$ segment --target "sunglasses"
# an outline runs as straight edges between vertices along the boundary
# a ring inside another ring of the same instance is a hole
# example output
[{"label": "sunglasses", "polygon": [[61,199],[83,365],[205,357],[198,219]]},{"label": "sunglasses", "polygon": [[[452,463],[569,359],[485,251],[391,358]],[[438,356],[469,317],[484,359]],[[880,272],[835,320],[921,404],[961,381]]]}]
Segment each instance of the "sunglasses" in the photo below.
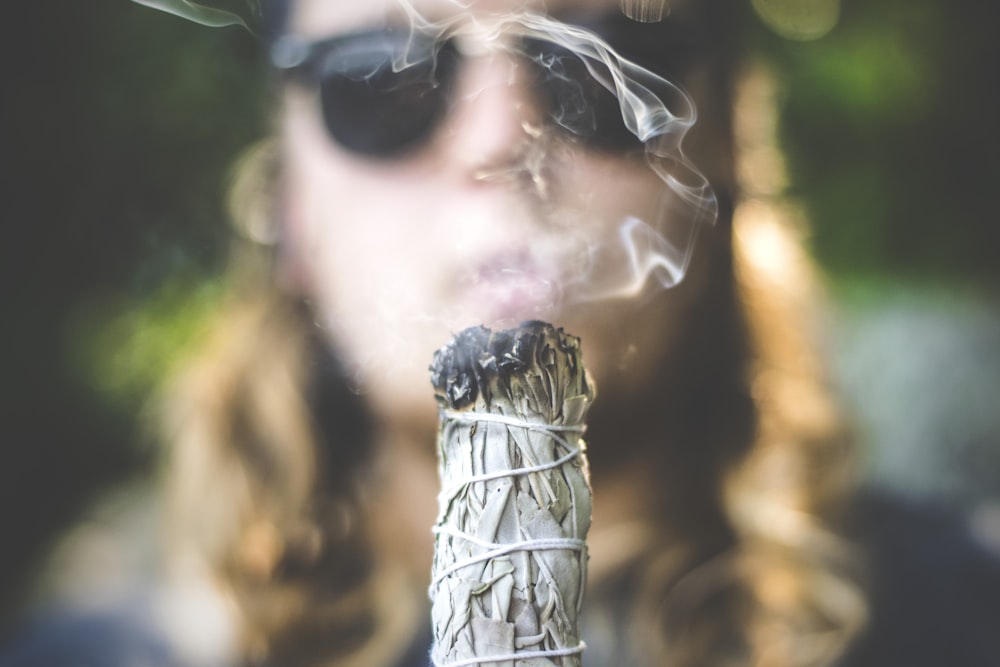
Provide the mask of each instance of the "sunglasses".
[{"label": "sunglasses", "polygon": [[[437,37],[402,28],[385,27],[308,42],[287,36],[279,39],[272,50],[272,63],[279,72],[318,90],[324,124],[329,137],[344,149],[366,157],[389,159],[407,154],[429,143],[447,116],[463,56],[454,37]],[[605,63],[573,51],[548,39],[524,36],[514,45],[527,67],[527,84],[553,126],[595,150],[624,153],[642,149],[642,142],[625,124],[620,104],[613,91],[612,74]],[[619,16],[596,22],[576,22],[577,26],[591,30],[612,44],[621,43],[620,53],[642,65],[677,63],[690,39],[672,39],[656,26],[637,23]]]}]

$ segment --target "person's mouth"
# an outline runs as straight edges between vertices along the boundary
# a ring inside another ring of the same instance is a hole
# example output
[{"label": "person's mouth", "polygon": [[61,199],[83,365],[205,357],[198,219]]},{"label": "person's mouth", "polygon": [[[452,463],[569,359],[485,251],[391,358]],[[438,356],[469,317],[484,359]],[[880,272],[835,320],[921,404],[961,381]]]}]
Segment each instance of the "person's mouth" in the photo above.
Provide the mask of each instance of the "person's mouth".
[{"label": "person's mouth", "polygon": [[554,272],[545,270],[542,264],[525,252],[514,252],[497,254],[477,264],[463,277],[462,291],[470,306],[492,323],[516,323],[524,320],[551,317],[561,300],[561,287]]}]

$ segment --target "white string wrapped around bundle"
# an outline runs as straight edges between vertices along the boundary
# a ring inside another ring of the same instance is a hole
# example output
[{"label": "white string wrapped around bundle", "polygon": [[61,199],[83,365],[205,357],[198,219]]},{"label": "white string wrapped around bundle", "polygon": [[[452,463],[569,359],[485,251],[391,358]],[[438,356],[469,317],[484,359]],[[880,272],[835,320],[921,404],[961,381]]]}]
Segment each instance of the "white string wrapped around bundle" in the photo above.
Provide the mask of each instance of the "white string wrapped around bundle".
[{"label": "white string wrapped around bundle", "polygon": [[494,332],[482,327],[467,329],[435,354],[431,370],[441,415],[438,443],[442,489],[435,535],[435,553],[430,590],[434,641],[431,658],[437,667],[463,667],[483,664],[578,667],[585,646],[577,630],[586,576],[587,551],[586,536],[591,517],[591,495],[583,435],[585,415],[594,396],[593,386],[580,360],[579,340],[543,322],[529,322],[514,330]]}]

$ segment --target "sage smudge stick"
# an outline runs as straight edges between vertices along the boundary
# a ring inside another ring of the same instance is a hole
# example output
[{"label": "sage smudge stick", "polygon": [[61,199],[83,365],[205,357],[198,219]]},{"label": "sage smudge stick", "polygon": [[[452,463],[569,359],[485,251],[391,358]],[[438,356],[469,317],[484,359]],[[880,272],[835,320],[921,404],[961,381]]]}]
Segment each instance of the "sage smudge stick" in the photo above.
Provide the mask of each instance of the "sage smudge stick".
[{"label": "sage smudge stick", "polygon": [[583,435],[585,417],[595,390],[581,362],[580,340],[543,322],[527,322],[517,329],[493,332],[483,327],[468,328],[435,354],[430,373],[441,415],[438,439],[439,469],[442,485],[437,523],[431,589],[434,642],[431,658],[437,667],[461,667],[481,664],[579,667],[584,646],[577,629],[584,590],[588,553],[585,539],[591,520],[591,494]]}]

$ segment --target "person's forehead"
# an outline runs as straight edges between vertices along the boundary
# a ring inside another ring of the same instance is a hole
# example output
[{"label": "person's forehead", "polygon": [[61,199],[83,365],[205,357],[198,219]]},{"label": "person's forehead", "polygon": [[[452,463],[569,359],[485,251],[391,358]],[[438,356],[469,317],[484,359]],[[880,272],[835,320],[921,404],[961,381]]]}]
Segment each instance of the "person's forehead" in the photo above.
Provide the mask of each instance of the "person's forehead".
[{"label": "person's forehead", "polygon": [[366,0],[362,2],[345,2],[341,0],[297,0],[292,26],[294,32],[309,35],[322,35],[367,25],[377,22],[388,16],[406,16],[406,5],[429,20],[440,20],[464,14],[490,15],[523,12],[543,12],[553,14],[583,12],[618,7],[620,0]]}]

